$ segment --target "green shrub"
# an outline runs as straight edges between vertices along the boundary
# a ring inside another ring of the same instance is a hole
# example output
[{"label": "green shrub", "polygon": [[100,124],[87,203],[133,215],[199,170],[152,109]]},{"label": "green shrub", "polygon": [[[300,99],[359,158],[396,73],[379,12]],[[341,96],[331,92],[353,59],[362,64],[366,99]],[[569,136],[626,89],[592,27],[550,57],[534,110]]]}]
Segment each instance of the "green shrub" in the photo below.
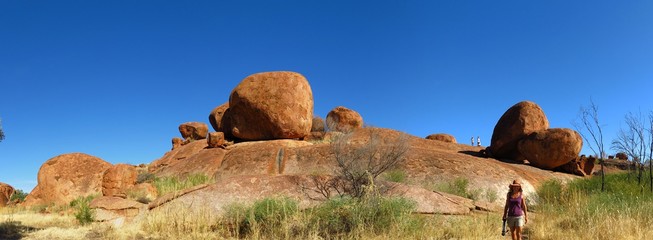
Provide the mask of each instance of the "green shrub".
[{"label": "green shrub", "polygon": [[74,214],[75,218],[77,219],[80,224],[85,225],[92,223],[94,221],[93,212],[89,205],[89,204],[93,199],[96,196],[88,196],[84,197],[80,197],[70,202],[70,207],[74,207],[76,210]]},{"label": "green shrub", "polygon": [[396,169],[394,170],[390,170],[385,172],[385,180],[393,182],[402,183],[405,181],[407,174],[402,170]]},{"label": "green shrub", "polygon": [[485,190],[485,199],[489,202],[495,202],[498,198],[498,194],[495,188],[489,188]]},{"label": "green shrub", "polygon": [[136,184],[145,183],[149,183],[154,182],[156,178],[154,174],[149,172],[140,172],[137,176]]},{"label": "green shrub", "polygon": [[16,189],[14,193],[11,195],[10,200],[11,202],[18,200],[18,202],[24,202],[25,199],[28,194],[24,192],[20,189]]},{"label": "green shrub", "polygon": [[453,180],[454,181],[449,181],[444,183],[436,184],[434,190],[468,198],[475,200],[479,200],[482,192],[480,189],[472,189],[474,190],[468,188],[469,184],[469,180],[462,177],[460,177]]},{"label": "green shrub", "polygon": [[537,194],[538,203],[543,204],[555,204],[560,203],[563,199],[563,187],[561,182],[557,180],[550,180],[541,184],[539,188],[536,190]]}]

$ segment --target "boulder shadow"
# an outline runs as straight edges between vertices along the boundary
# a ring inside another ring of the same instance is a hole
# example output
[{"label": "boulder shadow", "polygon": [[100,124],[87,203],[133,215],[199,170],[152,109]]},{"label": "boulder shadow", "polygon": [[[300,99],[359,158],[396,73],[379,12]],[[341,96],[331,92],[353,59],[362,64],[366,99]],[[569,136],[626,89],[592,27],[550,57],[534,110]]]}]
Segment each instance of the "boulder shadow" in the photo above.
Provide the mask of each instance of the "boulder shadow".
[{"label": "boulder shadow", "polygon": [[489,158],[481,151],[474,151],[466,150],[458,151],[458,153],[460,153],[469,155],[477,157],[485,158]]},{"label": "boulder shadow", "polygon": [[35,231],[40,229],[38,229],[33,227],[22,225],[20,222],[16,221],[9,221],[11,220],[0,223],[0,239],[12,240],[16,240],[23,239],[24,236],[25,238],[25,233]]}]

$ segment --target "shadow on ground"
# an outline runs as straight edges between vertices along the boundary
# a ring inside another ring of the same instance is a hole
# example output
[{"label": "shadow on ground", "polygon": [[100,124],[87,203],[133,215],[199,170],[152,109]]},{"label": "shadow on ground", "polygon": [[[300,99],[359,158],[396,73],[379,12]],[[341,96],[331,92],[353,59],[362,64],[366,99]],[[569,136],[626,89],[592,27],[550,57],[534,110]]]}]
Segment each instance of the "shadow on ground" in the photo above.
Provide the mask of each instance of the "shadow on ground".
[{"label": "shadow on ground", "polygon": [[25,233],[33,231],[38,230],[38,229],[31,227],[22,225],[20,222],[16,221],[8,221],[0,223],[0,239],[7,240],[16,240],[21,239],[23,238]]}]

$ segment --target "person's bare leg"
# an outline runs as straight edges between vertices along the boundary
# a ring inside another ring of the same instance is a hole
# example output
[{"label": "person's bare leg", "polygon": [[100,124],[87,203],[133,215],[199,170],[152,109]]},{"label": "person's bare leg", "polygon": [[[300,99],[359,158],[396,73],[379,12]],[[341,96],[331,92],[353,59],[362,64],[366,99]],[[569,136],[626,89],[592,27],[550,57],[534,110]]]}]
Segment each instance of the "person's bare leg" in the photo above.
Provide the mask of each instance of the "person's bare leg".
[{"label": "person's bare leg", "polygon": [[517,227],[511,227],[510,229],[512,240],[518,240],[516,231]]},{"label": "person's bare leg", "polygon": [[516,231],[515,230],[516,234],[516,239],[518,240],[522,240],[522,227],[515,227]]}]

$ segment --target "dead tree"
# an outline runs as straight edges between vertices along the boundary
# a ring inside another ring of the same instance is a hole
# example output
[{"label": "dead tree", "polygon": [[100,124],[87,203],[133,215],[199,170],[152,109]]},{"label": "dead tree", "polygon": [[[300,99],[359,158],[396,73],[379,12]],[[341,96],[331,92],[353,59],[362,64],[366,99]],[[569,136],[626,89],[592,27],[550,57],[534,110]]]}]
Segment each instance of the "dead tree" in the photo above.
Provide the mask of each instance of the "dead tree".
[{"label": "dead tree", "polygon": [[622,128],[619,131],[616,139],[612,141],[612,148],[616,150],[625,152],[632,159],[633,173],[637,173],[637,180],[638,184],[642,184],[643,172],[643,161],[650,157],[651,153],[649,151],[651,143],[650,140],[651,136],[648,136],[650,131],[646,129],[644,118],[641,113],[635,114],[631,112],[625,116],[626,129]]},{"label": "dead tree", "polygon": [[594,153],[596,155],[598,155],[599,162],[601,166],[601,191],[605,191],[605,179],[604,162],[605,154],[603,140],[603,135],[601,125],[599,121],[598,111],[598,107],[590,98],[590,107],[585,107],[581,106],[578,117],[581,122],[572,122],[577,132],[579,132],[583,139]]}]

